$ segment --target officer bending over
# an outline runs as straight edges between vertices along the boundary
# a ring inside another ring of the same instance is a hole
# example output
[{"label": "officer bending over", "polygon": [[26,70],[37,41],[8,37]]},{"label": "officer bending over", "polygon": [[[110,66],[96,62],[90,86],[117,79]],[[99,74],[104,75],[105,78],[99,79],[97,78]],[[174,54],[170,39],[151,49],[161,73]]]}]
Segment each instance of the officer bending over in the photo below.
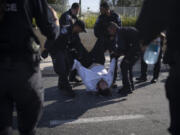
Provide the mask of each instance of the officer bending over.
[{"label": "officer bending over", "polygon": [[[111,54],[111,50],[112,44],[111,40],[109,40],[109,36],[107,30],[108,25],[110,22],[114,22],[115,23],[120,27],[121,27],[122,23],[120,18],[119,15],[112,10],[110,10],[110,7],[107,2],[102,2],[100,6],[100,10],[101,14],[96,21],[94,28],[94,33],[97,38],[98,38],[93,49],[90,54],[91,54],[94,59],[94,62],[99,63],[103,65],[104,65],[105,61],[105,57],[104,55],[105,51],[109,50]],[[116,60],[116,66],[114,80],[114,84],[116,79],[117,73],[117,64],[118,60]],[[116,59],[118,59],[117,57]]]},{"label": "officer bending over", "polygon": [[68,78],[73,62],[74,57],[72,55],[75,51],[78,58],[82,57],[83,56],[79,55],[77,46],[83,45],[82,44],[78,34],[81,32],[85,32],[85,24],[81,20],[77,20],[72,26],[66,28],[67,31],[62,34],[60,34],[58,38],[53,45],[54,46],[49,46],[49,44],[47,44],[46,49],[49,51],[52,58],[53,63],[55,72],[57,73],[59,77],[58,84],[58,88],[66,95],[72,97],[76,96],[75,95],[74,91],[73,91]]},{"label": "officer bending over", "polygon": [[111,36],[114,36],[114,46],[115,44],[114,50],[116,54],[116,55],[120,56],[123,55],[124,57],[121,64],[122,79],[123,87],[119,90],[119,94],[124,95],[126,95],[132,92],[132,90],[134,90],[133,76],[132,71],[133,67],[138,59],[139,59],[141,50],[140,51],[140,46],[138,40],[138,33],[136,29],[132,27],[125,27],[119,28],[115,23],[111,22],[108,27],[108,31]]},{"label": "officer bending over", "polygon": [[43,93],[41,81],[41,75],[39,65],[40,58],[39,53],[39,42],[33,32],[32,27],[32,19],[35,18],[37,25],[40,29],[42,33],[49,39],[54,39],[57,37],[59,30],[59,25],[57,17],[55,11],[52,11],[48,6],[46,0],[25,0],[21,1],[17,0],[0,0],[0,7],[0,76],[1,74],[0,81],[0,135],[12,135],[13,113],[15,105],[17,111],[17,115],[18,129],[21,135],[35,135],[35,127],[40,117],[43,101]]}]

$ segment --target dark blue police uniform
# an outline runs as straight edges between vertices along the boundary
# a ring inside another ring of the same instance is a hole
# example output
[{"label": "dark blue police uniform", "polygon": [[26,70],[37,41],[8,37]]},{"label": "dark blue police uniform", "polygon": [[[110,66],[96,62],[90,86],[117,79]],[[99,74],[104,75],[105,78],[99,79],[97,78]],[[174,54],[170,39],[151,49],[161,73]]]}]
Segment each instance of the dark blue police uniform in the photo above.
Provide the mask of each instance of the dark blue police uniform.
[{"label": "dark blue police uniform", "polygon": [[13,121],[13,114],[14,104],[16,107],[17,112],[18,128],[21,135],[35,135],[34,129],[39,119],[40,113],[42,108],[43,98],[43,91],[41,81],[41,75],[39,65],[39,53],[38,41],[32,30],[32,18],[35,18],[36,22],[42,33],[49,39],[54,39],[58,36],[59,28],[55,24],[54,18],[53,14],[48,7],[46,0],[26,0],[22,1],[16,0],[5,0],[5,6],[3,10],[3,16],[0,22],[0,75],[1,73],[0,82],[0,131],[0,135],[11,135],[11,129]]},{"label": "dark blue police uniform", "polygon": [[106,50],[111,50],[112,46],[112,42],[109,39],[109,37],[107,29],[109,23],[112,22],[116,23],[119,26],[121,26],[121,20],[118,14],[117,14],[113,11],[111,11],[110,14],[110,16],[104,15],[100,15],[97,20],[94,27],[94,33],[97,38],[98,38],[92,51],[91,52],[92,57],[94,58],[94,62],[99,63],[104,65],[105,61],[105,59],[104,54]]},{"label": "dark blue police uniform", "polygon": [[178,0],[146,0],[143,5],[142,10],[136,24],[136,27],[139,31],[139,36],[141,41],[146,45],[156,37],[163,31],[166,30],[167,32],[167,56],[166,56],[168,64],[170,65],[170,73],[168,79],[166,83],[166,93],[167,97],[169,100],[170,110],[171,122],[169,130],[170,131],[172,135],[178,135],[180,131],[180,112],[178,107],[180,102],[179,103],[180,96],[179,92],[180,84],[179,82],[180,78],[180,63],[179,59],[180,57],[179,36],[179,23],[180,25],[179,16],[180,11]]},{"label": "dark blue police uniform", "polygon": [[[104,15],[100,15],[97,20],[94,27],[94,33],[97,38],[98,38],[96,42],[94,47],[90,53],[91,57],[93,58],[93,62],[99,63],[104,65],[105,61],[105,57],[104,55],[105,51],[109,50],[110,54],[112,51],[112,44],[113,44],[111,40],[109,40],[109,37],[107,29],[109,23],[112,22],[116,23],[120,28],[122,25],[121,19],[120,19],[119,15],[114,12],[115,11],[110,11],[110,16]],[[116,61],[116,64],[114,76],[114,84],[117,77],[117,62],[119,61]],[[113,57],[111,56],[110,56],[111,58]],[[116,59],[118,59],[117,57]]]},{"label": "dark blue police uniform", "polygon": [[135,28],[131,27],[121,27],[123,28],[119,28],[116,35],[116,41],[117,49],[116,47],[117,52],[119,55],[123,55],[124,57],[121,64],[121,70],[122,78],[123,88],[119,90],[119,93],[127,94],[133,90],[134,88],[133,77],[132,70],[135,63],[136,63],[140,56],[141,52],[139,43],[138,38],[138,32]]}]

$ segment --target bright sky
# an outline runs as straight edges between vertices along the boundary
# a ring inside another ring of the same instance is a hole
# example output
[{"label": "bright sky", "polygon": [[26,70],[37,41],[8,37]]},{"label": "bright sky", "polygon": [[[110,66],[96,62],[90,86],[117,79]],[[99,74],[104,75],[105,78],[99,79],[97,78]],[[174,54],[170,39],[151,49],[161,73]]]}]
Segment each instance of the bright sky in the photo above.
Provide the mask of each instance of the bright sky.
[{"label": "bright sky", "polygon": [[[81,0],[82,6],[82,11],[87,11],[88,6],[90,9],[89,10],[94,12],[98,12],[99,10],[99,4],[100,0]],[[69,4],[71,7],[72,3],[77,2],[79,2],[79,0],[69,0]]]}]

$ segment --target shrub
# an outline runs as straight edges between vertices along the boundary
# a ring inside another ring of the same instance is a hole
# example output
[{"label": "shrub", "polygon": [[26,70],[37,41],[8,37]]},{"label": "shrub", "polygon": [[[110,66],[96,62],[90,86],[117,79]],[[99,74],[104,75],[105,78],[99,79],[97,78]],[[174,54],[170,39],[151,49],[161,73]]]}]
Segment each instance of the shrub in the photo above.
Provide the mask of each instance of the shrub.
[{"label": "shrub", "polygon": [[92,16],[88,16],[83,19],[82,19],[85,23],[87,28],[93,28],[95,24],[97,17],[96,15],[90,15]]},{"label": "shrub", "polygon": [[121,17],[122,21],[122,25],[125,26],[135,26],[135,25],[137,18],[138,17]]},{"label": "shrub", "polygon": [[[92,16],[88,16],[81,19],[85,22],[87,28],[93,28],[95,23],[98,16],[96,15],[90,15]],[[135,26],[135,25],[137,18],[138,17],[121,17],[123,27],[124,26]]]},{"label": "shrub", "polygon": [[[94,28],[95,23],[97,19],[98,15],[92,14],[94,15],[88,15],[80,18],[85,22],[86,26],[86,28],[92,29],[93,28]],[[122,25],[125,26],[135,26],[135,25],[137,18],[138,17],[131,17],[123,16],[121,17],[122,23]],[[61,13],[59,12],[57,12],[58,17],[60,18],[61,17]],[[35,26],[35,21],[33,18],[33,23]]]}]

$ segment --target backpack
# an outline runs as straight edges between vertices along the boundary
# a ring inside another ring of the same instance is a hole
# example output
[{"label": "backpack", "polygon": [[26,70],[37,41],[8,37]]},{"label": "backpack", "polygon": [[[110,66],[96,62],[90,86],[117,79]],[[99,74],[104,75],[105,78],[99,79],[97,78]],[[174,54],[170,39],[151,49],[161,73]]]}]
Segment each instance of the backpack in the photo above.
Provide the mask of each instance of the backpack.
[{"label": "backpack", "polygon": [[0,0],[0,22],[3,20],[5,8],[6,2],[6,0]]}]

